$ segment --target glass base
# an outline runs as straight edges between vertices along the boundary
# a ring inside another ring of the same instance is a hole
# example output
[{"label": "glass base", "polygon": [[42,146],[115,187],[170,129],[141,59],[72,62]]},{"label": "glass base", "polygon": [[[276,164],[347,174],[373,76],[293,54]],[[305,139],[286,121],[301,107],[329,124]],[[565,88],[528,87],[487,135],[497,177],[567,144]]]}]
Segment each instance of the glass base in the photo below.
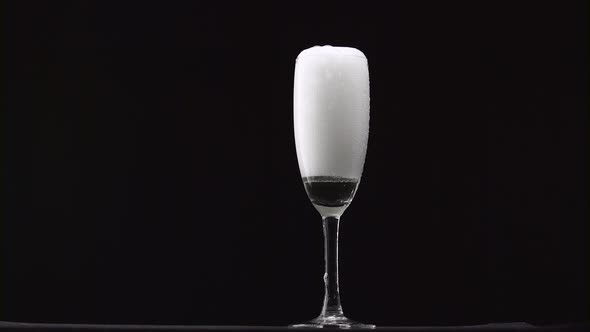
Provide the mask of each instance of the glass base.
[{"label": "glass base", "polygon": [[335,328],[350,329],[354,328],[369,329],[374,329],[376,326],[372,324],[365,324],[354,321],[349,319],[342,315],[334,316],[326,316],[320,315],[320,316],[308,322],[297,324],[288,325],[291,328]]}]

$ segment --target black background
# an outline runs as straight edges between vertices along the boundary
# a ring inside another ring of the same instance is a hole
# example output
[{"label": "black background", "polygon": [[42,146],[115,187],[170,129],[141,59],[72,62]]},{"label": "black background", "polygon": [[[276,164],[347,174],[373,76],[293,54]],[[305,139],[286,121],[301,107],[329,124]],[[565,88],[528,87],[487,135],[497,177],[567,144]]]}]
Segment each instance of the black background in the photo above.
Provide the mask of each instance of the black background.
[{"label": "black background", "polygon": [[371,76],[371,130],[363,180],[353,204],[343,216],[341,232],[341,284],[344,308],[352,318],[384,325],[431,325],[518,321],[541,323],[588,321],[588,66],[587,3],[574,1],[532,2],[431,2],[415,1],[338,3],[277,1],[273,3],[96,1],[47,2],[9,1],[3,3],[3,180],[5,195],[2,223],[0,319],[36,322],[194,324],[286,324],[312,318],[319,312],[323,294],[322,235],[320,217],[308,201],[299,176],[292,129],[292,97],[294,61],[301,49],[324,44],[358,47],[368,56]]}]

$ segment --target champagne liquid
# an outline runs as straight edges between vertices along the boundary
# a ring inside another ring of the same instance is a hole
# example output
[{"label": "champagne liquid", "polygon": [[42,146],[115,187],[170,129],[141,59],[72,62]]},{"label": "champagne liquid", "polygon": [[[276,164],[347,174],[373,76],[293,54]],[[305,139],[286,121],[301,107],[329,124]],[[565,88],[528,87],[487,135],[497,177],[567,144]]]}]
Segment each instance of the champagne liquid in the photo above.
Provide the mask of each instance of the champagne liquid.
[{"label": "champagne liquid", "polygon": [[309,177],[304,177],[303,180],[306,191],[312,203],[317,206],[330,207],[343,207],[348,205],[352,200],[358,186],[359,180],[350,178],[326,176],[313,176]]}]

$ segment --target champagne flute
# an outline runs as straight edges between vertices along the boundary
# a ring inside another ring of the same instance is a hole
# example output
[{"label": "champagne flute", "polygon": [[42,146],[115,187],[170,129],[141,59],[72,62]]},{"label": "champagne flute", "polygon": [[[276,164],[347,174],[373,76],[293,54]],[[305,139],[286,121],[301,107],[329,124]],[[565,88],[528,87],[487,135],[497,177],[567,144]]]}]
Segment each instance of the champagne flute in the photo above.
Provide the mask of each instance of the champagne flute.
[{"label": "champagne flute", "polygon": [[338,237],[340,217],[351,202],[356,192],[362,174],[367,146],[369,127],[369,76],[367,59],[361,51],[350,47],[315,46],[301,52],[296,60],[294,86],[294,130],[297,154],[300,171],[308,197],[322,217],[324,233],[325,272],[324,276],[325,290],[323,309],[318,317],[306,323],[290,325],[293,327],[375,328],[374,325],[357,323],[344,316],[340,300],[338,278]]}]

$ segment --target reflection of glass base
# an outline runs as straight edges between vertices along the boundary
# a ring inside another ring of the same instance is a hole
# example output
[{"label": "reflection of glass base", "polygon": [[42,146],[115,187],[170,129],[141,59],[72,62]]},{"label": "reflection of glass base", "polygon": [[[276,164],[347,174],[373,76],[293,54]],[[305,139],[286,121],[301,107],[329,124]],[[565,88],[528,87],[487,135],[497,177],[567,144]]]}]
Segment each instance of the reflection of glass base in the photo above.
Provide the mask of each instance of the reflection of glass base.
[{"label": "reflection of glass base", "polygon": [[339,328],[346,329],[357,328],[374,329],[376,325],[370,324],[365,324],[353,321],[347,318],[342,315],[338,315],[328,316],[321,315],[315,319],[305,323],[288,325],[291,328]]}]

